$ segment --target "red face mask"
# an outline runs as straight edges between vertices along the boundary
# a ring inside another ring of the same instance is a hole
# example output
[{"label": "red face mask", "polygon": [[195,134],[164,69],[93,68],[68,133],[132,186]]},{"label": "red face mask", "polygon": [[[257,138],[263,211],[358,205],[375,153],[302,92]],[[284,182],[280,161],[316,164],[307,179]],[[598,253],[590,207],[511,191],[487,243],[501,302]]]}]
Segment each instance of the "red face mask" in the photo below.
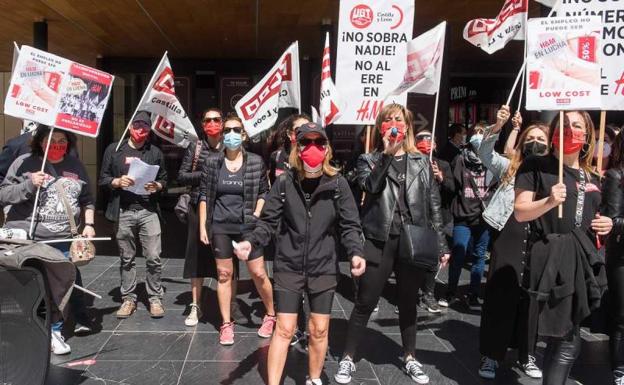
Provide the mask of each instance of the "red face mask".
[{"label": "red face mask", "polygon": [[426,154],[430,154],[432,149],[432,142],[427,140],[421,140],[416,143],[416,148],[422,153]]},{"label": "red face mask", "polygon": [[390,136],[390,140],[395,142],[399,142],[403,140],[405,136],[405,123],[401,121],[388,121],[382,123],[381,128],[381,133],[382,137],[385,136],[387,131],[396,128],[396,135],[393,131]]},{"label": "red face mask", "polygon": [[59,144],[57,144],[51,143],[48,152],[48,159],[54,162],[56,161],[60,161],[65,155],[67,151],[68,145],[67,143]]},{"label": "red face mask", "polygon": [[220,135],[222,131],[222,126],[220,123],[214,122],[210,121],[212,122],[207,122],[202,125],[203,130],[204,132],[207,136],[216,137]]},{"label": "red face mask", "polygon": [[149,134],[149,129],[145,128],[138,128],[131,127],[130,130],[130,135],[134,143],[140,144],[142,143],[148,138]]},{"label": "red face mask", "polygon": [[[568,155],[576,153],[580,151],[585,143],[585,131],[582,129],[570,127],[564,127],[564,136],[563,151],[565,155]],[[554,132],[552,140],[553,148],[558,149],[559,147],[559,128],[556,128]]]},{"label": "red face mask", "polygon": [[310,172],[318,172],[322,168],[322,164],[325,158],[326,152],[326,147],[313,144],[309,144],[304,148],[300,150],[300,157],[304,164],[305,171]]}]

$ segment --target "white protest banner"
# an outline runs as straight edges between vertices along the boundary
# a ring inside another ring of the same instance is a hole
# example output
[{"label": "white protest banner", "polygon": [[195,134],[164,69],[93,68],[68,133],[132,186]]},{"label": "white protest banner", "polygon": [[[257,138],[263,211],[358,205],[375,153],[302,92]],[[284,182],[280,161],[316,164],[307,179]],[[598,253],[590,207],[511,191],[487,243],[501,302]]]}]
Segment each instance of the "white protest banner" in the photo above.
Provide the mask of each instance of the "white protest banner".
[{"label": "white protest banner", "polygon": [[394,95],[399,95],[405,92],[433,95],[439,91],[442,68],[442,61],[445,43],[445,36],[447,23],[446,21],[439,24],[435,27],[410,41],[407,46],[407,70],[401,84],[389,94]]},{"label": "white protest banner", "polygon": [[464,28],[463,35],[464,39],[485,51],[486,53],[491,54],[505,47],[508,42],[512,40],[524,40],[525,35],[524,30],[525,19],[528,9],[528,0],[506,0],[500,12],[495,19],[486,19],[482,18],[469,21]]},{"label": "white protest banner", "polygon": [[600,79],[602,48],[600,36],[601,26],[600,16],[591,17],[549,18],[539,18],[528,20],[528,35],[526,109],[531,110],[601,109]]},{"label": "white protest banner", "polygon": [[272,127],[276,122],[280,108],[297,108],[300,112],[301,108],[298,42],[294,42],[283,54],[267,74],[246,94],[236,103],[235,108],[238,115],[243,121],[247,134],[252,137]]},{"label": "white protest banner", "polygon": [[152,129],[158,136],[165,140],[178,146],[186,148],[192,142],[197,141],[197,135],[193,126],[189,118],[177,97],[175,91],[174,82],[175,78],[166,52],[165,52],[144,94],[135,111],[147,111],[151,113]]},{"label": "white protest banner", "polygon": [[49,126],[53,126],[85,136],[97,137],[102,119],[111,90],[114,77],[107,73],[25,45],[21,49],[11,78],[11,82],[5,101],[4,110],[6,114],[23,119],[31,120]]},{"label": "white protest banner", "polygon": [[535,1],[550,8],[556,8],[557,4],[562,0],[537,0]]},{"label": "white protest banner", "polygon": [[334,122],[340,117],[344,109],[344,105],[332,79],[331,74],[330,44],[329,39],[329,33],[326,33],[326,38],[322,61],[320,100],[319,107],[322,126],[325,127]]},{"label": "white protest banner", "polygon": [[603,104],[602,110],[624,110],[624,1],[612,0],[585,0],[581,3],[565,0],[559,8],[559,15],[569,17],[581,17],[593,15],[602,16],[602,69],[601,92]]},{"label": "white protest banner", "polygon": [[[364,2],[360,0],[341,0],[340,4],[336,75],[336,88],[345,101],[345,110],[335,124],[374,124],[377,115],[384,105],[384,99],[403,79],[406,69],[405,55],[408,41],[412,39],[414,15],[414,0],[371,0]],[[393,98],[394,102],[405,105],[407,98],[406,93]]]}]

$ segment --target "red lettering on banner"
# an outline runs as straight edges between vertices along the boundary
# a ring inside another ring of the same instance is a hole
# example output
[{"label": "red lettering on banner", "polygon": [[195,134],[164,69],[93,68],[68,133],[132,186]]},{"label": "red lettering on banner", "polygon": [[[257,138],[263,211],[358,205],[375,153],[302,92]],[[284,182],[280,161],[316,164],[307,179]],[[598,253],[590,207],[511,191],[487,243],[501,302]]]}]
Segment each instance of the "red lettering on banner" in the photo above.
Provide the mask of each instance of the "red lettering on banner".
[{"label": "red lettering on banner", "polygon": [[621,88],[621,95],[624,96],[624,72],[623,72],[620,79],[615,81],[616,87],[615,94],[617,95],[620,91]]},{"label": "red lettering on banner", "polygon": [[155,124],[153,128],[160,133],[166,137],[167,137],[173,140],[174,138],[174,134],[175,124],[172,122],[159,115],[156,120]]},{"label": "red lettering on banner", "polygon": [[252,98],[245,102],[241,107],[244,119],[248,120],[252,119],[263,104],[270,98],[279,92],[279,90],[283,81],[292,81],[292,56],[289,52],[284,58],[279,68],[271,75],[267,81]]},{"label": "red lettering on banner", "polygon": [[583,36],[579,37],[578,48],[578,57],[583,60],[594,63],[596,62],[596,38],[593,36]]},{"label": "red lettering on banner", "polygon": [[153,87],[153,89],[159,92],[163,92],[167,93],[171,95],[175,95],[174,80],[174,75],[170,67],[166,67],[161,73],[158,78]]},{"label": "red lettering on banner", "polygon": [[382,100],[378,100],[371,104],[371,100],[364,100],[361,105],[361,106],[357,111],[357,115],[356,120],[363,121],[370,120],[374,120],[383,107],[384,103]]},{"label": "red lettering on banner", "polygon": [[363,29],[368,27],[372,23],[373,19],[373,13],[372,9],[368,6],[364,4],[359,4],[352,9],[350,13],[350,20],[352,24],[355,28]]},{"label": "red lettering on banner", "polygon": [[495,33],[496,31],[506,20],[515,15],[523,12],[527,12],[528,6],[528,0],[507,0],[502,9],[495,20],[489,19],[479,19],[473,20],[469,23],[468,32],[467,30],[468,37],[472,37],[484,33],[491,35]]}]

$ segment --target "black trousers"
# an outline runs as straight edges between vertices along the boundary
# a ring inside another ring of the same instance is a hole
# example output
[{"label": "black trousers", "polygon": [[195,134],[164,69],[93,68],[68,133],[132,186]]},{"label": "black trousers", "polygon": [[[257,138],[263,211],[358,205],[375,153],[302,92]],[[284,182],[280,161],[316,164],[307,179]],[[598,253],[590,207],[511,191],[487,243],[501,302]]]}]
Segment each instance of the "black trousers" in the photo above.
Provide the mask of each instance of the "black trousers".
[{"label": "black trousers", "polygon": [[371,314],[378,302],[387,281],[394,270],[397,282],[399,321],[402,343],[405,355],[415,356],[415,351],[417,328],[417,304],[418,292],[423,284],[427,271],[396,262],[396,257],[398,253],[398,236],[391,236],[387,242],[382,242],[367,240],[365,246],[365,255],[368,259],[372,254],[381,259],[379,265],[368,261],[365,273],[359,279],[354,308],[349,319],[345,355],[354,359],[359,342],[365,330]]},{"label": "black trousers", "polygon": [[619,371],[624,373],[624,261],[614,257],[612,260],[608,260],[607,268],[608,276],[608,286],[610,298],[610,313],[612,322],[610,340],[610,346],[612,369]]},{"label": "black trousers", "polygon": [[580,328],[577,326],[569,335],[563,338],[548,337],[546,341],[547,345],[544,353],[543,370],[543,378],[542,385],[565,385],[569,376],[571,370],[575,361],[579,356],[581,348]]}]

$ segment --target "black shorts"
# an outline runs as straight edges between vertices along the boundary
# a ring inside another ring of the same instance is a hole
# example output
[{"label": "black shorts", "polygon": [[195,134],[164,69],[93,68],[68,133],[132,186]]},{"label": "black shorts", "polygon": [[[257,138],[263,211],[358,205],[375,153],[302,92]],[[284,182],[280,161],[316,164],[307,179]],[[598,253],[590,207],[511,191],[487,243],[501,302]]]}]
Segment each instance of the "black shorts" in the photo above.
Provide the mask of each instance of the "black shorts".
[{"label": "black shorts", "polygon": [[[282,288],[276,285],[274,287],[274,299],[277,313],[299,314],[299,310],[302,303],[303,293]],[[327,315],[331,314],[332,307],[335,291],[333,288],[325,291],[316,293],[307,293],[308,301],[311,313]]]},{"label": "black shorts", "polygon": [[[239,242],[243,240],[243,234],[213,234],[211,242],[212,248],[216,259],[228,259],[235,258],[235,253],[234,255],[232,241]],[[253,248],[248,259],[249,260],[253,260],[263,256],[263,248]]]}]

